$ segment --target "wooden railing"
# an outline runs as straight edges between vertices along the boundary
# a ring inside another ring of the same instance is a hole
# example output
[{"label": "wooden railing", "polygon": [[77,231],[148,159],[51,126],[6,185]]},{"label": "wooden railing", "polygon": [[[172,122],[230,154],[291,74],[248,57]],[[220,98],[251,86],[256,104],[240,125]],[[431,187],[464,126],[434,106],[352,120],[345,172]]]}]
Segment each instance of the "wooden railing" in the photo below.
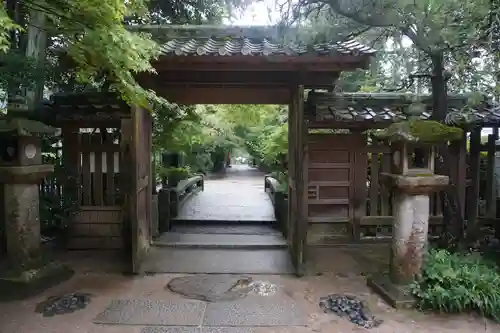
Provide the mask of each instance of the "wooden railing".
[{"label": "wooden railing", "polygon": [[265,190],[268,194],[273,204],[275,216],[279,226],[280,231],[284,234],[285,238],[288,233],[288,193],[281,189],[279,181],[271,176],[266,175],[264,179],[264,184]]},{"label": "wooden railing", "polygon": [[176,186],[171,188],[163,187],[158,192],[158,224],[159,232],[168,232],[171,227],[171,220],[178,216],[180,210],[187,200],[194,194],[200,191],[204,191],[204,179],[203,175],[196,175],[187,179],[181,180]]},{"label": "wooden railing", "polygon": [[178,183],[176,187],[170,190],[170,203],[171,217],[175,218],[178,214],[183,205],[186,201],[191,195],[200,191],[204,191],[204,179],[203,175],[196,175],[186,179],[182,180]]}]

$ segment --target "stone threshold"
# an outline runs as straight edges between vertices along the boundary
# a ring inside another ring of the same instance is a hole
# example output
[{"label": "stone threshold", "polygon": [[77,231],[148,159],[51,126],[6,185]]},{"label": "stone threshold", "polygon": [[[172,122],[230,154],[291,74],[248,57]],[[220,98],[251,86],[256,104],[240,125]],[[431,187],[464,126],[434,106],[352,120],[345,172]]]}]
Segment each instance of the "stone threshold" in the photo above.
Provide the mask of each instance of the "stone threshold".
[{"label": "stone threshold", "polygon": [[156,240],[154,241],[153,245],[160,247],[189,248],[201,248],[224,249],[275,249],[286,248],[287,244],[284,238],[274,235],[255,235],[249,234],[245,235],[237,234],[196,234],[172,232],[169,232],[162,235]]}]

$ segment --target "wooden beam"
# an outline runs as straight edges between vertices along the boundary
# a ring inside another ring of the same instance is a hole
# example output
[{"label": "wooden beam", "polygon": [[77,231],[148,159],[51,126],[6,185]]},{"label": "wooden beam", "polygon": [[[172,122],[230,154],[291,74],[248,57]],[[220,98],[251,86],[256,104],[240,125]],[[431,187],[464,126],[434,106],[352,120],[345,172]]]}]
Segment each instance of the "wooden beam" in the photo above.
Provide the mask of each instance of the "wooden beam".
[{"label": "wooden beam", "polygon": [[327,72],[349,70],[354,70],[360,68],[365,69],[369,67],[370,61],[370,56],[354,56],[348,55],[326,56],[220,56],[170,56],[162,56],[157,60],[152,62],[152,66],[158,71],[167,70],[218,71],[301,71],[305,72],[310,71],[323,71]]},{"label": "wooden beam", "polygon": [[166,98],[171,102],[181,104],[288,104],[290,97],[290,91],[286,89],[247,88],[213,87],[208,88],[192,87],[170,87],[156,90],[158,94]]},{"label": "wooden beam", "polygon": [[492,218],[496,218],[496,201],[497,195],[496,190],[497,182],[496,184],[495,166],[495,162],[496,142],[498,135],[498,128],[493,128],[493,134],[488,135],[488,140],[487,145],[488,149],[486,175],[486,213],[487,217]]},{"label": "wooden beam", "polygon": [[477,226],[478,208],[479,210],[478,202],[480,187],[479,180],[480,182],[480,155],[481,133],[481,129],[477,128],[472,131],[470,135],[470,149],[469,162],[470,172],[472,180],[468,193],[467,204],[468,202],[467,212],[468,230],[476,231],[475,229]]},{"label": "wooden beam", "polygon": [[[392,216],[364,216],[360,218],[360,225],[363,226],[372,226],[389,225],[393,225],[394,221],[394,217]],[[442,222],[443,216],[439,215],[441,216],[429,216],[429,224],[441,224]]]},{"label": "wooden beam", "polygon": [[[228,72],[212,71],[190,71],[172,70],[170,71],[161,71],[157,74],[147,73],[140,73],[137,78],[141,84],[149,88],[154,89],[158,87],[181,85],[197,85],[201,86],[214,85],[231,85],[250,86],[254,85],[267,86],[289,87],[290,82],[297,81],[298,77],[298,73],[294,72],[272,71],[232,71]],[[306,86],[319,89],[323,87],[332,87],[335,81],[339,78],[340,72],[320,72],[318,73],[308,73],[300,77],[300,83]]]}]

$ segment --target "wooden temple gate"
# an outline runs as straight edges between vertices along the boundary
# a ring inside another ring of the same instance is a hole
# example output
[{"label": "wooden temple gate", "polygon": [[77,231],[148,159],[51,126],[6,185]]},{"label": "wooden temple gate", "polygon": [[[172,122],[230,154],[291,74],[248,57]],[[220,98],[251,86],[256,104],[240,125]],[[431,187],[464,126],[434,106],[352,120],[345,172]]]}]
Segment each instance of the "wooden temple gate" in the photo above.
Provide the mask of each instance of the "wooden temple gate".
[{"label": "wooden temple gate", "polygon": [[304,89],[330,89],[342,71],[367,68],[375,51],[352,40],[331,43],[319,44],[309,49],[299,45],[284,45],[272,44],[272,40],[279,40],[282,33],[279,28],[257,27],[250,28],[230,27],[188,27],[190,28],[163,29],[168,37],[162,48],[163,54],[153,63],[158,75],[143,73],[137,78],[145,88],[152,89],[172,102],[184,104],[276,104],[289,105],[289,204],[287,233],[290,252],[298,274],[303,274],[306,253],[308,226],[308,177],[307,128],[305,120],[304,97]]}]

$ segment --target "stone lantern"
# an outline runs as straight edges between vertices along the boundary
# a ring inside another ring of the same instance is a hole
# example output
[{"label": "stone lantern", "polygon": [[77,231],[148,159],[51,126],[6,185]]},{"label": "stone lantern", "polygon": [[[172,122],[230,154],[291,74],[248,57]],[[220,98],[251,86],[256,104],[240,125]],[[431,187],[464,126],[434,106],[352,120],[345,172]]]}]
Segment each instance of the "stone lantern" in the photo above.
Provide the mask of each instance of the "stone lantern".
[{"label": "stone lantern", "polygon": [[[429,212],[430,194],[441,190],[449,184],[448,176],[434,174],[435,145],[449,141],[453,141],[461,138],[464,132],[460,129],[447,126],[435,121],[423,120],[410,120],[392,124],[389,128],[375,134],[390,144],[392,161],[391,173],[381,174],[381,182],[395,192],[393,228],[389,274],[385,276],[373,277],[368,280],[368,285],[381,295],[392,306],[397,307],[414,304],[414,299],[407,291],[407,287],[421,272],[423,257],[426,251],[428,238]],[[424,153],[424,158],[426,165],[418,167],[412,164],[411,156],[415,148],[420,148]]]},{"label": "stone lantern", "polygon": [[0,275],[0,285],[9,284],[18,288],[17,292],[21,292],[22,286],[20,284],[30,285],[48,279],[53,280],[54,275],[67,270],[61,266],[49,261],[45,258],[41,249],[39,206],[39,183],[48,175],[54,171],[54,166],[49,164],[43,164],[41,152],[41,135],[54,133],[55,129],[35,120],[31,120],[27,117],[29,114],[22,99],[18,98],[9,101],[9,107],[8,114],[0,118],[0,181],[3,199],[3,218],[5,225],[8,265],[6,277],[2,277],[4,271]]}]

